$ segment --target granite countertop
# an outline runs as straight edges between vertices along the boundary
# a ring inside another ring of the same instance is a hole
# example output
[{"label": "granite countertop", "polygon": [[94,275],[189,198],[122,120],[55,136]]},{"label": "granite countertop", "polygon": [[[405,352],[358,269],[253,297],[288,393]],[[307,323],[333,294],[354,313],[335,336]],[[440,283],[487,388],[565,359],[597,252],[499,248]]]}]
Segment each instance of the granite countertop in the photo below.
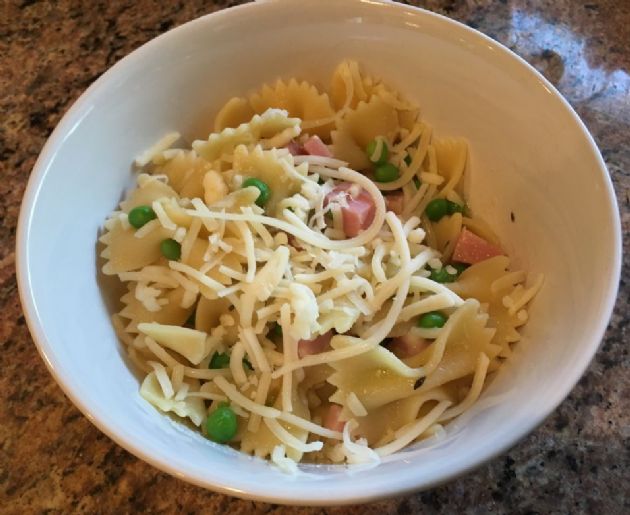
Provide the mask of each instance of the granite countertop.
[{"label": "granite countertop", "polygon": [[216,494],[188,485],[136,459],[97,430],[66,398],[47,371],[31,339],[19,303],[14,264],[15,233],[20,203],[33,164],[48,135],[66,110],[94,79],[125,55],[157,35],[199,16],[240,2],[217,1],[162,2],[155,0],[62,0],[55,2],[28,0],[2,0],[0,8],[0,246],[0,513],[75,513],[183,512],[236,513],[477,513],[500,512],[531,513],[630,513],[628,477],[630,466],[630,360],[628,356],[630,203],[630,2],[623,0],[436,0],[409,2],[455,18],[503,43],[533,64],[561,91],[586,123],[602,151],[615,187],[622,216],[625,256],[618,302],[600,351],[577,387],[544,424],[506,454],[451,483],[429,491],[362,506],[322,509],[282,507],[247,501]]}]

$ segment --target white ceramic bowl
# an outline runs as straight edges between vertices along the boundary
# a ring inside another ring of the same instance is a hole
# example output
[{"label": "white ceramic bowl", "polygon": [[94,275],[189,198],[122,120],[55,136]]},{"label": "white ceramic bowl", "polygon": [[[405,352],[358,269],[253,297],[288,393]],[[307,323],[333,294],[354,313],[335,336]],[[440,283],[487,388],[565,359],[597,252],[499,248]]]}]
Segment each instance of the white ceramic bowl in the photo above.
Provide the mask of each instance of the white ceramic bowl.
[{"label": "white ceramic bowl", "polygon": [[[364,501],[428,487],[447,480],[504,451],[539,424],[564,399],[585,370],[600,343],[614,303],[620,270],[620,225],[611,184],[597,148],[581,121],[553,87],[521,59],[482,34],[435,14],[379,0],[298,0],[260,2],[211,14],[162,35],[123,59],[87,90],[60,122],[37,161],[24,200],[18,233],[18,280],[28,323],[41,355],[64,391],[90,420],[128,451],[179,478],[228,494],[280,503],[335,504]],[[99,284],[96,239],[104,220],[132,182],[131,160],[168,130],[180,130],[188,140],[207,134],[215,111],[230,95],[241,94],[277,77],[303,77],[325,83],[338,61],[351,57],[417,101],[438,133],[467,136],[472,148],[471,206],[494,225],[511,256],[533,274],[544,272],[547,281],[535,301],[516,358],[506,365],[474,411],[448,428],[447,436],[439,445],[406,449],[371,470],[349,471],[341,467],[305,467],[306,475],[289,478],[262,461],[212,443],[155,411],[138,396],[138,381],[126,364],[109,319],[109,309]]]}]

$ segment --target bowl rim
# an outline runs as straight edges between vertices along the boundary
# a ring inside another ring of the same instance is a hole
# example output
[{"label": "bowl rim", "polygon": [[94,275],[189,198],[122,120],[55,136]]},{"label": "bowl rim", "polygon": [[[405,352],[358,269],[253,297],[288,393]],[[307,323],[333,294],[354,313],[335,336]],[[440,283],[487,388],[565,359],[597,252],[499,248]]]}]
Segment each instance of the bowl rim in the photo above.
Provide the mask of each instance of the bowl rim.
[{"label": "bowl rim", "polygon": [[[29,265],[30,261],[29,237],[34,211],[44,180],[58,149],[62,145],[66,135],[88,113],[90,99],[96,92],[106,88],[113,77],[131,67],[157,45],[176,34],[182,34],[193,26],[230,20],[246,11],[253,12],[281,3],[281,0],[258,0],[252,3],[240,5],[210,13],[183,24],[146,42],[113,65],[85,90],[66,112],[47,140],[31,172],[23,198],[18,221],[16,240],[16,269],[19,294],[26,321],[35,344],[50,373],[69,399],[97,428],[130,453],[162,471],[193,484],[225,494],[253,500],[282,504],[313,505],[336,505],[367,502],[428,489],[449,481],[485,463],[508,450],[542,423],[569,394],[587,369],[602,341],[616,302],[621,271],[622,253],[621,225],[617,201],[611,179],[598,147],[585,125],[562,94],[529,63],[500,43],[460,22],[427,10],[386,0],[343,0],[347,3],[371,4],[369,8],[403,10],[432,22],[439,24],[510,58],[545,88],[569,115],[587,142],[595,158],[606,189],[610,221],[612,225],[615,251],[611,259],[611,269],[605,289],[605,303],[601,312],[608,315],[601,318],[593,334],[590,350],[577,362],[563,388],[550,394],[545,409],[499,444],[482,452],[473,458],[419,485],[412,478],[400,479],[395,485],[366,493],[351,488],[332,497],[330,492],[321,492],[312,488],[270,489],[263,481],[257,489],[242,490],[233,476],[227,482],[219,476],[212,477],[196,475],[161,458],[147,453],[140,442],[122,434],[120,427],[92,408],[72,386],[71,381],[65,376],[58,372],[59,366],[52,343],[47,336],[33,297]],[[312,5],[332,5],[340,0],[293,0],[293,4]]]}]

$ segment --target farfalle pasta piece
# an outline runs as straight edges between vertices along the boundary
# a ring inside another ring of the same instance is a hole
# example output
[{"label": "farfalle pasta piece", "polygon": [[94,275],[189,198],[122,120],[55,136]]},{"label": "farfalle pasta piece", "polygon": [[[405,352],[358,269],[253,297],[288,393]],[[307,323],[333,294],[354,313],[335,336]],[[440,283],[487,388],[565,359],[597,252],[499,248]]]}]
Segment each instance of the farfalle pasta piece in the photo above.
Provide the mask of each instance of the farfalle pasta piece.
[{"label": "farfalle pasta piece", "polygon": [[[189,254],[183,264],[187,269],[197,271],[199,277],[205,276],[217,283],[227,286],[231,285],[233,281],[232,277],[221,271],[221,266],[231,269],[235,273],[239,274],[243,272],[243,264],[247,259],[234,253],[226,255],[222,253],[215,255],[212,259],[214,265],[208,268],[208,261],[204,260],[208,247],[208,241],[197,238],[192,244]],[[205,284],[198,282],[199,290],[202,296],[211,300],[217,299],[216,291]],[[206,268],[205,273],[200,272],[201,267]]]},{"label": "farfalle pasta piece", "polygon": [[233,191],[221,200],[212,205],[213,208],[224,209],[228,212],[241,212],[241,207],[251,206],[257,198],[259,193],[257,189],[249,187],[251,188],[244,188]]},{"label": "farfalle pasta piece", "polygon": [[480,303],[490,303],[493,299],[493,294],[491,288],[491,284],[508,273],[507,271],[510,261],[507,256],[496,256],[489,259],[482,261],[471,266],[463,272],[455,283],[449,284],[450,289],[464,299],[473,298],[477,299]]},{"label": "farfalle pasta piece", "polygon": [[355,109],[349,111],[342,120],[337,122],[337,129],[331,133],[333,154],[338,158],[349,162],[351,167],[359,170],[368,168],[370,164],[365,151],[367,144],[378,136],[392,139],[399,127],[397,110],[377,96],[373,96],[368,102],[360,102]]},{"label": "farfalle pasta piece", "polygon": [[106,261],[102,268],[103,273],[109,275],[136,270],[159,261],[161,257],[159,246],[161,241],[172,236],[173,230],[164,228],[157,220],[152,220],[142,228],[143,233],[139,233],[126,222],[125,215],[134,207],[146,205],[151,206],[154,201],[163,198],[178,198],[177,193],[162,181],[142,173],[138,178],[138,188],[132,191],[128,197],[120,203],[121,212],[115,212],[105,225],[106,232],[98,240],[106,246],[100,254]]},{"label": "farfalle pasta piece", "polygon": [[226,128],[234,128],[244,123],[246,123],[256,114],[249,103],[247,99],[239,97],[233,97],[220,109],[215,118],[214,131],[219,132]]},{"label": "farfalle pasta piece", "polygon": [[[412,370],[388,350],[383,347],[379,346],[350,360],[342,360],[330,364],[335,371],[327,381],[338,389],[329,401],[346,406],[348,394],[354,393],[364,407],[368,410],[377,408],[395,400],[406,397],[413,391],[413,387],[417,377]],[[331,346],[339,346],[334,338]]]},{"label": "farfalle pasta piece", "polygon": [[511,345],[521,340],[521,335],[516,329],[526,323],[527,319],[527,312],[523,310],[521,314],[510,314],[508,310],[499,308],[498,303],[492,303],[488,309],[489,316],[492,316],[492,324],[496,331],[493,341],[494,344],[501,346],[501,352],[498,356],[505,357],[509,357],[512,353]]},{"label": "farfalle pasta piece", "polygon": [[322,364],[304,369],[304,378],[300,383],[300,387],[305,391],[309,391],[313,386],[320,387],[318,386],[330,387],[327,382],[328,377],[335,372],[333,368],[326,364]]},{"label": "farfalle pasta piece", "polygon": [[345,108],[355,108],[361,102],[365,102],[370,98],[373,87],[373,80],[369,77],[363,77],[359,69],[358,62],[351,60],[343,60],[336,68],[333,73],[331,81],[330,95],[333,106],[338,110]]},{"label": "farfalle pasta piece", "polygon": [[302,128],[311,134],[315,134],[324,139],[328,139],[332,128],[335,114],[327,94],[319,92],[315,86],[305,81],[298,82],[293,78],[287,83],[279,79],[273,86],[264,85],[259,92],[252,94],[249,99],[250,104],[255,112],[260,113],[269,108],[279,108],[287,111],[290,116],[302,119]]},{"label": "farfalle pasta piece", "polygon": [[525,324],[528,318],[525,306],[513,313],[504,302],[504,298],[512,293],[519,285],[525,281],[526,274],[521,271],[508,271],[509,258],[505,256],[497,256],[471,266],[461,274],[457,282],[451,284],[450,288],[459,295],[465,298],[476,298],[487,305],[487,311],[490,316],[490,323],[497,330],[492,342],[502,347],[502,357],[510,354],[510,344],[521,340],[517,328]]},{"label": "farfalle pasta piece", "polygon": [[138,323],[151,322],[156,322],[162,324],[179,325],[183,325],[192,313],[193,307],[184,308],[181,306],[185,291],[181,288],[167,289],[162,297],[167,301],[158,311],[148,311],[134,295],[134,289],[135,283],[129,283],[129,291],[122,296],[123,309],[118,314],[129,321],[124,330],[130,333],[138,333]]},{"label": "farfalle pasta piece", "polygon": [[462,217],[461,213],[454,213],[453,215],[444,217],[440,220],[432,224],[432,228],[436,242],[436,249],[442,253],[442,262],[447,262],[450,260],[453,250],[462,228]]},{"label": "farfalle pasta piece", "polygon": [[[200,426],[206,416],[206,409],[202,398],[190,397],[180,400],[176,400],[173,396],[168,397],[165,395],[159,382],[155,370],[146,376],[140,388],[140,394],[143,398],[163,412],[172,412],[183,418],[189,418],[196,426]],[[191,389],[198,389],[198,381],[191,381]]]},{"label": "farfalle pasta piece", "polygon": [[359,103],[356,108],[346,114],[343,120],[343,129],[349,132],[355,142],[363,149],[367,146],[367,144],[378,136],[388,138],[392,138],[398,129],[398,120],[397,111],[390,105],[385,102],[379,97],[373,97],[367,102]]},{"label": "farfalle pasta piece", "polygon": [[[256,431],[246,430],[242,435],[240,446],[242,451],[263,458],[270,456],[276,446],[284,443],[274,435],[262,420]],[[292,394],[292,398],[293,414],[310,421],[310,413],[307,402],[302,397],[297,389],[293,389]],[[306,443],[309,433],[304,429],[292,426],[286,422],[279,422],[282,427],[301,442]],[[304,453],[289,446],[286,450],[287,456],[299,463]],[[280,395],[279,394],[274,403],[275,408],[280,409],[282,404]]]},{"label": "farfalle pasta piece", "polygon": [[204,174],[202,182],[204,202],[210,206],[214,205],[225,197],[229,193],[229,189],[221,173],[215,170],[209,170]]},{"label": "farfalle pasta piece", "polygon": [[204,178],[206,174],[212,171],[212,166],[208,161],[199,157],[195,151],[180,151],[173,158],[166,161],[160,168],[160,172],[168,177],[168,183],[181,197],[188,198],[204,198]]},{"label": "farfalle pasta piece", "polygon": [[468,154],[468,143],[462,138],[441,138],[439,139],[434,139],[432,143],[435,150],[437,163],[437,172],[446,179],[439,192],[438,196],[444,197],[459,184],[464,173]]},{"label": "farfalle pasta piece", "polygon": [[409,131],[413,130],[413,128],[418,122],[420,118],[420,112],[419,108],[416,109],[399,111],[398,113],[399,123],[400,127],[405,129]]},{"label": "farfalle pasta piece", "polygon": [[209,354],[209,348],[206,342],[208,336],[205,332],[180,326],[161,324],[153,322],[139,324],[138,328],[140,332],[153,339],[162,346],[171,350],[184,357],[192,363],[197,365]]},{"label": "farfalle pasta piece", "polygon": [[371,164],[364,149],[359,146],[352,136],[351,132],[344,126],[343,122],[338,122],[339,129],[332,131],[331,136],[333,152],[335,156],[344,161],[348,162],[350,167],[357,170],[364,170],[369,168]]},{"label": "farfalle pasta piece", "polygon": [[136,237],[136,231],[132,227],[124,226],[120,219],[115,218],[109,220],[106,225],[107,232],[98,240],[106,246],[100,254],[106,261],[102,268],[103,274],[110,275],[137,270],[156,263],[162,259],[160,248],[160,242],[173,236],[173,231],[162,227],[157,220],[152,220],[149,232],[141,237]]},{"label": "farfalle pasta piece", "polygon": [[255,114],[248,123],[244,123],[235,128],[227,128],[218,133],[211,133],[207,140],[195,140],[192,145],[194,150],[205,159],[211,162],[219,159],[224,155],[233,153],[235,148],[241,145],[251,145],[258,144],[264,148],[282,147],[301,133],[300,118],[289,118],[287,111],[279,109],[268,109],[261,115]]},{"label": "farfalle pasta piece", "polygon": [[251,151],[243,144],[234,149],[233,172],[244,177],[255,177],[265,182],[269,187],[271,195],[266,205],[266,210],[270,213],[275,213],[276,205],[281,201],[299,192],[303,181],[303,174],[294,165],[292,156],[286,152],[282,153],[276,149],[266,150],[259,146],[254,147]]},{"label": "farfalle pasta piece", "polygon": [[339,64],[333,74],[331,82],[331,100],[335,108],[343,115],[350,109],[355,109],[360,102],[369,102],[375,95],[398,111],[399,126],[410,131],[420,115],[418,106],[403,98],[400,94],[383,83],[361,73],[358,63],[352,60],[346,60]]},{"label": "farfalle pasta piece", "polygon": [[[439,345],[442,345],[443,355],[435,369],[429,372],[418,391],[425,392],[449,382],[469,375],[474,372],[479,354],[484,353],[491,359],[499,354],[501,347],[492,343],[496,330],[488,327],[488,315],[481,311],[479,302],[474,299],[467,299],[449,318],[440,335],[428,348],[419,354],[403,361],[409,366],[414,367],[421,366],[428,367],[434,354],[439,351]],[[445,342],[440,342],[440,338],[444,338]]]},{"label": "farfalle pasta piece", "polygon": [[211,330],[220,325],[220,319],[221,315],[227,314],[231,305],[229,300],[225,298],[208,299],[208,298],[202,296],[199,300],[195,313],[195,329],[210,333]]},{"label": "farfalle pasta piece", "polygon": [[393,438],[394,433],[407,424],[416,420],[422,407],[435,401],[452,400],[446,389],[439,387],[426,393],[414,395],[394,401],[371,411],[366,416],[355,418],[359,424],[355,432],[358,436],[366,438],[371,446],[383,445]]},{"label": "farfalle pasta piece", "polygon": [[[261,424],[257,431],[253,432],[248,430],[244,432],[241,438],[240,447],[241,451],[261,458],[265,458],[271,455],[275,446],[280,445],[280,441],[269,429],[266,425]],[[292,451],[294,452],[301,457],[301,453],[298,454],[297,451]]]},{"label": "farfalle pasta piece", "polygon": [[143,205],[151,205],[156,200],[163,198],[173,198],[177,199],[178,195],[174,189],[164,182],[152,176],[145,174],[140,174],[137,181],[138,187],[131,192],[124,200],[120,202],[120,210],[127,213],[135,207]]},{"label": "farfalle pasta piece", "polygon": [[[216,265],[206,272],[207,276],[227,286],[232,283],[232,278],[220,271],[218,266],[223,265],[238,273],[242,273],[243,269],[242,263],[246,259],[232,253],[221,257],[220,261],[217,261]],[[192,268],[199,269],[206,263],[204,256],[208,247],[208,241],[197,238],[193,243],[188,259],[186,260],[186,264],[190,265]]]},{"label": "farfalle pasta piece", "polygon": [[[399,93],[391,89],[383,83],[379,81],[371,90],[371,95],[378,95],[384,101],[400,112],[409,112],[409,122],[414,122],[420,112],[418,106],[408,100],[403,98]],[[404,126],[409,129],[410,127]]]}]

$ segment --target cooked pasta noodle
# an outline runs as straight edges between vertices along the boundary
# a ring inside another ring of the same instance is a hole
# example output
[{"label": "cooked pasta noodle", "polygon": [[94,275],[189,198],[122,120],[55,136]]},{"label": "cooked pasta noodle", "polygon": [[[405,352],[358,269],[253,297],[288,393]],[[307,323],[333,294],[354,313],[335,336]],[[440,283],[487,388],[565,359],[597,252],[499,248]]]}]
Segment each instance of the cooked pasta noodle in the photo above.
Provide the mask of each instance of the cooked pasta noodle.
[{"label": "cooked pasta noodle", "polygon": [[179,133],[169,133],[134,161],[141,171],[135,188],[106,222],[102,237],[103,274],[116,275],[127,287],[120,310],[113,318],[115,330],[143,379],[139,393],[158,409],[188,419],[211,439],[269,459],[285,472],[296,473],[298,462],[373,463],[421,439],[436,438],[448,433],[448,422],[471,409],[520,336],[517,329],[528,320],[527,306],[543,285],[542,274],[531,285],[524,270],[512,270],[495,234],[464,205],[462,181],[467,169],[468,146],[462,138],[437,138],[428,122],[419,118],[419,108],[378,80],[363,74],[355,61],[345,61],[336,68],[329,93],[297,79],[275,82],[248,96],[231,98],[215,117],[215,133],[192,143],[192,150],[170,147],[179,140]]}]

